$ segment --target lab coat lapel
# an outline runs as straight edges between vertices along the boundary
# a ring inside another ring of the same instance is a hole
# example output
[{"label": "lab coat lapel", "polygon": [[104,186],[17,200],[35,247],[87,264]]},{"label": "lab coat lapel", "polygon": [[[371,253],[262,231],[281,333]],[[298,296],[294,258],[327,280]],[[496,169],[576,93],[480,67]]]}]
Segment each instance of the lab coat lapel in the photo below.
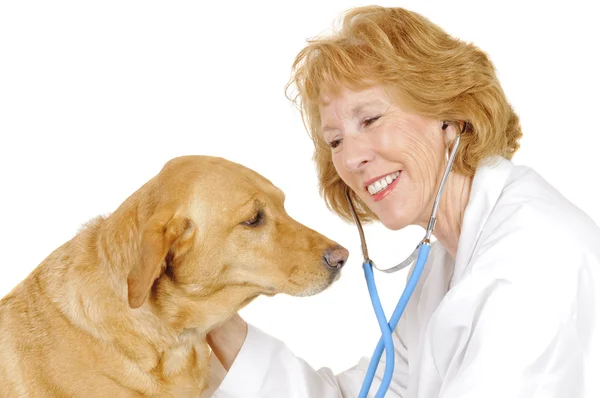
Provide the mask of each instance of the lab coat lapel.
[{"label": "lab coat lapel", "polygon": [[501,157],[492,157],[480,165],[476,171],[473,179],[469,201],[464,214],[455,263],[454,272],[450,285],[451,288],[462,277],[465,270],[471,259],[479,238],[487,220],[494,208],[506,184],[506,182],[512,170],[515,166],[508,160]]}]

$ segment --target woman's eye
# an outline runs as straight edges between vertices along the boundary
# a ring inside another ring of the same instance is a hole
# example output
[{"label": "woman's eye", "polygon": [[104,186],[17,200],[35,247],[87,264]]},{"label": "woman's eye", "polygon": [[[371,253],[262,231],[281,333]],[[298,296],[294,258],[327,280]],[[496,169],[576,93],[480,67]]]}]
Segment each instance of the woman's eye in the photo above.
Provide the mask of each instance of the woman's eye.
[{"label": "woman's eye", "polygon": [[366,127],[370,126],[373,123],[378,120],[381,116],[375,116],[377,117],[368,118],[364,120],[363,121],[363,126]]},{"label": "woman's eye", "polygon": [[244,226],[255,227],[261,225],[264,219],[264,215],[263,211],[259,210],[253,218],[249,220],[243,222]]},{"label": "woman's eye", "polygon": [[337,148],[340,144],[341,143],[341,139],[336,139],[332,141],[327,144],[333,149]]}]

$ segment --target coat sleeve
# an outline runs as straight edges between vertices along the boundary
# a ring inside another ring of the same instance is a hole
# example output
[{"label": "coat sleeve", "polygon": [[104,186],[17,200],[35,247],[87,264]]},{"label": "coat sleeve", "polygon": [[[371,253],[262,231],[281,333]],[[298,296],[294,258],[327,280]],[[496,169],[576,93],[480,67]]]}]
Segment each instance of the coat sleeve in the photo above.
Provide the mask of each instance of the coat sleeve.
[{"label": "coat sleeve", "polygon": [[[370,360],[364,357],[353,367],[339,374],[334,374],[329,368],[313,369],[308,363],[291,352],[284,343],[249,324],[247,337],[234,363],[219,387],[213,394],[213,398],[306,398],[310,397],[323,398],[357,397],[362,385]],[[408,368],[406,347],[399,337],[406,325],[401,320],[394,335],[395,355],[395,368],[394,377],[386,395],[390,398],[402,398],[406,396],[405,392],[408,380]],[[379,387],[385,368],[385,352],[371,387],[369,396],[373,396]]]}]

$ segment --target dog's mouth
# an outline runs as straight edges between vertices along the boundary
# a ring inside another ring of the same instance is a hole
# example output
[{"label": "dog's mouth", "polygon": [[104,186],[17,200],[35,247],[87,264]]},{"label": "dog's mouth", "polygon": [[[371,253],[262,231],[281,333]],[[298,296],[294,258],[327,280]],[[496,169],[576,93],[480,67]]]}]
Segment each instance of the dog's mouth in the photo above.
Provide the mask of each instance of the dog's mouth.
[{"label": "dog's mouth", "polygon": [[332,285],[336,281],[341,277],[341,271],[333,271],[328,274],[325,278],[321,278],[317,281],[309,283],[299,283],[295,281],[290,280],[289,282],[293,288],[284,293],[288,294],[295,297],[306,297],[315,295],[320,293],[324,291]]}]

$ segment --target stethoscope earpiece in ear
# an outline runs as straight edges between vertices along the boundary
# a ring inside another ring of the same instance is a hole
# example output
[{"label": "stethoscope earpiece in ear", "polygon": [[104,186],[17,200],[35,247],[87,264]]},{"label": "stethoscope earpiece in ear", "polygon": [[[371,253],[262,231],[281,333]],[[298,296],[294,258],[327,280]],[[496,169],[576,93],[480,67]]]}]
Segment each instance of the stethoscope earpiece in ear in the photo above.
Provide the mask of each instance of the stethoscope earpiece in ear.
[{"label": "stethoscope earpiece in ear", "polygon": [[443,123],[442,121],[442,130],[446,130],[447,126],[448,128],[448,123],[444,121]]}]

